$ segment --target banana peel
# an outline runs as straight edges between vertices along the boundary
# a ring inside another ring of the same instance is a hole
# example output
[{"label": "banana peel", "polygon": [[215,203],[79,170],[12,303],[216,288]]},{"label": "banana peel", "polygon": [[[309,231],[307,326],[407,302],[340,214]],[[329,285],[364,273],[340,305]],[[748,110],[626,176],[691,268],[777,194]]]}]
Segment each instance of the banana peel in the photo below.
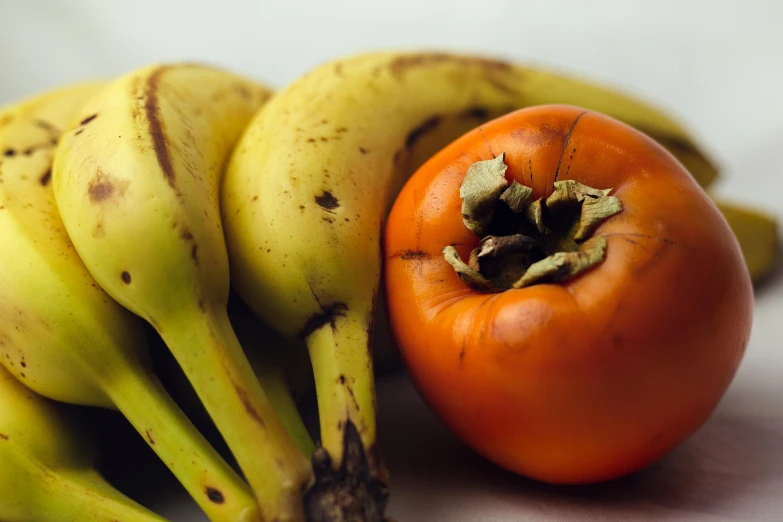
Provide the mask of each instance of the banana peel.
[{"label": "banana peel", "polygon": [[752,207],[715,198],[714,201],[731,228],[740,245],[747,267],[754,285],[757,285],[764,280],[779,266],[781,247],[778,222],[773,216]]}]

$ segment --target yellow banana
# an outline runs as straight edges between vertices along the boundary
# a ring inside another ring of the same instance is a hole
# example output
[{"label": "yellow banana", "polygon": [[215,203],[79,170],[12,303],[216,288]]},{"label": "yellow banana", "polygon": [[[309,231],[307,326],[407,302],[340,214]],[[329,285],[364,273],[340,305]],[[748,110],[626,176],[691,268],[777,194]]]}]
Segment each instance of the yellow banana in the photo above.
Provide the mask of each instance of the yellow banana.
[{"label": "yellow banana", "polygon": [[0,519],[4,522],[82,522],[86,520],[97,522],[165,522],[165,520],[126,497],[107,483],[94,468],[95,459],[83,434],[67,420],[55,404],[32,392],[0,366]]},{"label": "yellow banana", "polygon": [[778,223],[772,216],[747,206],[722,200],[718,198],[715,202],[737,238],[743,253],[744,258],[752,279],[754,283],[760,283],[778,264],[781,251]]},{"label": "yellow banana", "polygon": [[312,391],[312,372],[303,343],[284,338],[260,321],[235,294],[229,301],[228,311],[231,323],[254,371],[286,429],[304,455],[309,455],[316,449],[298,410],[297,401]]},{"label": "yellow banana", "polygon": [[30,388],[51,399],[78,404],[119,409],[169,467],[211,519],[228,522],[259,520],[258,507],[248,487],[211,447],[170,398],[150,368],[141,321],[109,297],[92,278],[73,247],[58,214],[50,180],[54,146],[64,128],[101,85],[89,84],[50,92],[15,105],[0,114],[0,150],[5,151],[0,164],[0,236],[3,242],[0,260],[0,362]]},{"label": "yellow banana", "polygon": [[228,262],[219,212],[219,187],[226,159],[244,127],[270,94],[268,90],[243,78],[221,70],[195,65],[158,65],[134,71],[111,83],[84,106],[74,125],[64,135],[55,155],[53,182],[57,204],[67,231],[85,264],[100,285],[120,303],[152,324],[171,350],[232,451],[256,495],[264,520],[298,521],[303,519],[302,490],[312,481],[310,464],[293,443],[254,375],[230,325],[226,310],[229,287]]},{"label": "yellow banana", "polygon": [[257,314],[282,333],[306,339],[313,363],[319,406],[323,446],[331,456],[333,470],[339,469],[357,430],[373,479],[386,480],[376,452],[375,402],[370,346],[381,269],[380,248],[381,223],[395,195],[410,173],[432,153],[482,121],[520,107],[550,103],[568,103],[603,112],[647,132],[668,147],[704,185],[716,176],[715,168],[677,123],[645,104],[613,92],[554,74],[477,57],[442,54],[370,53],[322,65],[277,94],[252,122],[234,151],[224,182],[222,212],[235,287]]}]

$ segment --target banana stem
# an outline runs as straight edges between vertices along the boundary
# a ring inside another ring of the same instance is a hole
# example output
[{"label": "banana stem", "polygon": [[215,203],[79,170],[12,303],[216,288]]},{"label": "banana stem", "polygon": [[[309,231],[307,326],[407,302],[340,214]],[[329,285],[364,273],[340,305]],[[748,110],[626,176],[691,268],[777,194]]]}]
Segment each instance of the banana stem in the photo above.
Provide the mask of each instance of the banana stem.
[{"label": "banana stem", "polygon": [[184,371],[203,404],[234,455],[255,493],[264,520],[278,520],[282,522],[299,522],[304,520],[302,492],[312,480],[311,466],[289,435],[254,373],[231,327],[225,308],[217,310],[200,310],[194,314],[184,313],[175,321],[163,324],[160,333]]},{"label": "banana stem", "polygon": [[281,368],[274,366],[264,367],[255,371],[261,385],[287,431],[302,454],[309,457],[315,449],[315,445],[302,419],[296,404],[289,390],[287,382]]},{"label": "banana stem", "polygon": [[249,488],[197,430],[168,394],[156,376],[148,368],[138,367],[133,371],[107,380],[105,387],[109,396],[117,407],[144,438],[149,446],[169,468],[210,519],[217,522],[255,521],[260,519],[257,504]]},{"label": "banana stem", "polygon": [[370,350],[369,326],[364,318],[356,317],[349,310],[343,315],[337,315],[328,323],[312,332],[306,339],[312,362],[319,410],[322,444],[330,456],[333,468],[337,469],[344,460],[348,424],[352,423],[359,435],[372,474],[375,478],[381,470],[375,456],[376,429],[374,380],[372,360]]},{"label": "banana stem", "polygon": [[40,521],[48,520],[60,522],[82,522],[88,519],[95,522],[166,522],[166,520],[126,497],[111,486],[95,470],[86,470],[73,473],[58,473],[48,470],[45,482],[45,498],[40,498],[35,509],[42,511],[33,519]]}]

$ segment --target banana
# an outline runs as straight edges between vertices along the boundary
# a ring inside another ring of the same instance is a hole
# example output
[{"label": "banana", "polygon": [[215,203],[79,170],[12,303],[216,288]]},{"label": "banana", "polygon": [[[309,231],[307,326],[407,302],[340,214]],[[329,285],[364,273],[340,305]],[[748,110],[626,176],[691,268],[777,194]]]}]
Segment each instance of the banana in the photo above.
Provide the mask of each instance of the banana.
[{"label": "banana", "polygon": [[95,460],[83,433],[67,419],[57,405],[30,391],[6,370],[0,366],[0,493],[0,520],[7,522],[80,522],[87,520],[98,522],[165,522],[165,520],[126,497],[107,483],[94,468]]},{"label": "banana", "polygon": [[297,401],[302,401],[312,390],[312,372],[303,343],[284,338],[260,321],[234,293],[229,300],[228,311],[231,323],[254,371],[286,429],[304,455],[310,455],[316,449],[298,409]]},{"label": "banana", "polygon": [[181,366],[253,488],[264,520],[297,521],[304,519],[302,492],[313,479],[309,462],[289,436],[252,371],[228,320],[226,309],[229,287],[228,262],[219,211],[219,187],[226,159],[248,121],[269,96],[268,90],[232,73],[197,65],[156,65],[136,70],[112,82],[84,106],[75,123],[64,135],[55,155],[52,180],[57,204],[68,233],[94,279],[118,302],[150,323],[157,330]]},{"label": "banana", "polygon": [[51,181],[53,148],[61,132],[85,102],[103,86],[90,83],[54,91],[17,104],[0,114],[0,149],[4,154],[0,168],[0,236],[3,242],[0,261],[0,362],[27,386],[48,398],[69,403],[119,409],[162,459],[213,521],[258,521],[258,507],[247,485],[219,456],[174,403],[151,370],[141,321],[114,301],[97,285],[74,249],[57,212]]},{"label": "banana", "polygon": [[616,93],[552,73],[473,56],[411,53],[369,53],[322,65],[278,93],[252,121],[232,155],[223,185],[222,212],[235,289],[260,317],[284,334],[306,338],[315,372],[323,446],[331,457],[332,470],[338,471],[357,430],[373,478],[383,483],[387,478],[376,451],[375,398],[370,349],[381,267],[380,246],[381,225],[389,205],[411,172],[438,149],[483,121],[523,106],[551,103],[570,103],[606,113],[641,129],[662,142],[705,186],[716,177],[716,169],[676,122],[647,105]]},{"label": "banana", "polygon": [[748,269],[754,284],[758,284],[768,276],[778,265],[781,253],[778,223],[773,216],[743,205],[719,199],[715,199],[716,204],[731,228],[738,240]]}]

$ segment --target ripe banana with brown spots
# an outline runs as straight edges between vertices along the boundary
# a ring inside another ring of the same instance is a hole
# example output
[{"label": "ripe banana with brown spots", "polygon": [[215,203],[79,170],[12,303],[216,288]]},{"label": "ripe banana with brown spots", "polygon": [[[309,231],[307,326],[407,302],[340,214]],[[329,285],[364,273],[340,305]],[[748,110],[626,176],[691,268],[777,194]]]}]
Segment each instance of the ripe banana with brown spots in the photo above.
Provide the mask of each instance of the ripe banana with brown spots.
[{"label": "ripe banana with brown spots", "polygon": [[166,464],[212,520],[229,522],[258,520],[258,507],[249,488],[213,449],[171,399],[151,369],[141,320],[120,306],[99,287],[78,256],[58,214],[51,183],[52,155],[62,132],[82,107],[104,85],[90,84],[64,88],[20,102],[0,112],[0,242],[0,363],[31,389],[53,400],[120,410]]},{"label": "ripe banana with brown spots", "polygon": [[704,186],[717,176],[714,166],[681,126],[664,114],[639,101],[599,87],[547,72],[474,56],[410,53],[369,53],[321,65],[278,93],[253,121],[234,151],[224,182],[222,211],[235,288],[259,316],[282,333],[306,339],[314,368],[319,405],[322,442],[331,459],[332,472],[342,477],[349,468],[365,477],[368,491],[374,491],[382,512],[385,472],[376,449],[375,397],[371,358],[372,330],[381,270],[380,239],[382,222],[395,195],[413,170],[441,147],[483,121],[524,106],[554,103],[577,105],[605,113],[648,133],[669,149]]},{"label": "ripe banana with brown spots", "polygon": [[90,449],[89,441],[54,403],[31,391],[0,366],[0,520],[7,522],[82,522],[86,520],[97,522],[165,522],[165,520],[126,497],[107,483],[94,467],[96,460]]},{"label": "ripe banana with brown spots", "polygon": [[53,185],[59,211],[75,247],[93,277],[113,298],[154,326],[173,353],[238,462],[257,497],[263,521],[303,521],[304,515],[302,492],[312,481],[311,467],[285,429],[249,365],[226,315],[229,286],[228,261],[219,212],[219,187],[226,159],[247,123],[271,94],[267,89],[231,73],[208,67],[182,64],[153,66],[134,71],[116,80],[87,102],[71,127],[65,133],[55,155]]}]

